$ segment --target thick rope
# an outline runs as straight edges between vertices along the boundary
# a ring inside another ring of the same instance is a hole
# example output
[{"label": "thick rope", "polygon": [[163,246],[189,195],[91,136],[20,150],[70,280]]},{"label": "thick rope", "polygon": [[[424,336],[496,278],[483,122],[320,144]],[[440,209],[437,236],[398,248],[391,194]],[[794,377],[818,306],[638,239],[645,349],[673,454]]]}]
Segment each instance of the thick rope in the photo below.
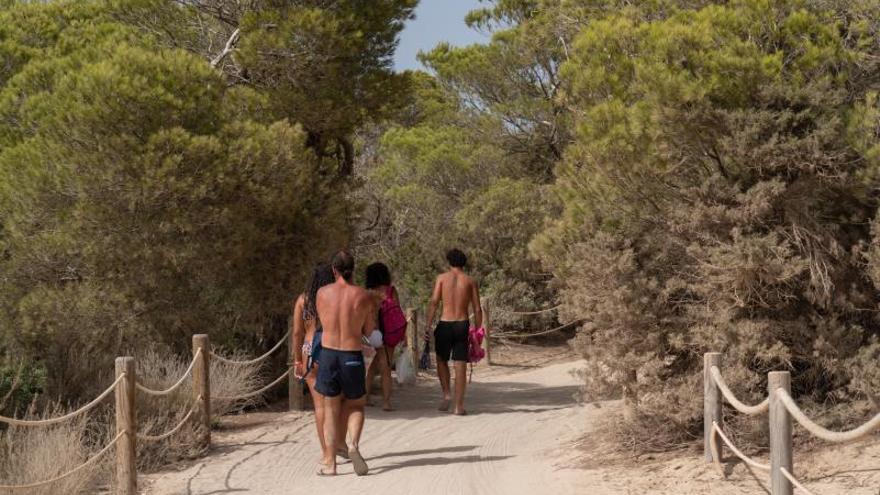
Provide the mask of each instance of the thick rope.
[{"label": "thick rope", "polygon": [[[713,429],[733,453],[740,459],[747,464],[755,468],[769,472],[771,469],[770,465],[762,464],[750,458],[744,454],[738,449],[732,443],[723,432],[716,422],[713,422]],[[718,450],[715,438],[715,435],[711,435],[710,442],[711,442],[712,452],[716,452]],[[716,461],[716,465],[720,465],[720,459],[712,459]]]},{"label": "thick rope", "polygon": [[231,365],[238,365],[243,366],[257,364],[265,360],[266,359],[288,341],[290,334],[290,330],[288,330],[279,342],[271,349],[264,354],[252,360],[241,361],[237,361],[226,358],[217,354],[212,351],[209,352],[211,356],[224,363]]},{"label": "thick rope", "polygon": [[549,330],[533,333],[521,333],[517,334],[503,333],[497,333],[493,335],[500,338],[526,338],[540,336],[552,333],[566,329],[570,327],[584,322],[584,319],[580,319],[562,325]]},{"label": "thick rope", "polygon": [[174,428],[163,434],[152,436],[154,435],[139,434],[137,435],[137,439],[149,442],[156,442],[168,438],[178,432],[190,419],[196,410],[199,403],[203,398],[200,394],[186,415]]},{"label": "thick rope", "polygon": [[202,349],[198,348],[188,368],[187,369],[176,383],[167,389],[163,390],[157,390],[151,389],[137,382],[136,383],[136,388],[142,392],[154,396],[165,396],[169,395],[179,388],[190,374],[193,369],[196,362],[201,355]]},{"label": "thick rope", "polygon": [[123,372],[106,390],[90,403],[75,411],[60,417],[44,420],[22,420],[0,416],[0,422],[16,426],[28,427],[45,426],[60,423],[78,416],[92,409],[113,392],[126,375]]},{"label": "thick rope", "polygon": [[723,378],[722,374],[717,366],[710,367],[710,374],[724,396],[730,404],[735,409],[740,412],[747,415],[756,415],[766,413],[769,409],[769,398],[754,406],[750,406],[739,401],[727,385]]},{"label": "thick rope", "polygon": [[116,444],[121,437],[127,433],[122,431],[106,446],[100,451],[79,466],[66,473],[51,479],[34,483],[23,485],[0,485],[0,490],[17,490],[35,488],[50,484],[59,481],[72,475],[78,472],[84,468],[92,464]]},{"label": "thick rope", "polygon": [[264,387],[258,390],[240,396],[230,397],[224,397],[220,396],[216,397],[213,397],[213,399],[218,400],[225,400],[234,401],[247,399],[253,397],[260,395],[275,386],[282,382],[290,373],[290,368],[279,377]]},{"label": "thick rope", "polygon": [[563,305],[558,305],[553,307],[541,310],[534,311],[528,312],[523,312],[511,311],[507,313],[518,316],[525,316],[542,314],[551,312],[558,309]]},{"label": "thick rope", "polygon": [[778,389],[777,393],[780,399],[788,411],[804,428],[817,437],[826,441],[838,443],[852,441],[867,435],[880,426],[880,414],[876,415],[867,422],[860,426],[854,429],[842,432],[835,432],[827,429],[812,421],[797,405],[787,392],[783,389]]},{"label": "thick rope", "polygon": [[783,467],[778,468],[782,474],[796,487],[807,495],[815,495],[803,485],[790,473]]}]

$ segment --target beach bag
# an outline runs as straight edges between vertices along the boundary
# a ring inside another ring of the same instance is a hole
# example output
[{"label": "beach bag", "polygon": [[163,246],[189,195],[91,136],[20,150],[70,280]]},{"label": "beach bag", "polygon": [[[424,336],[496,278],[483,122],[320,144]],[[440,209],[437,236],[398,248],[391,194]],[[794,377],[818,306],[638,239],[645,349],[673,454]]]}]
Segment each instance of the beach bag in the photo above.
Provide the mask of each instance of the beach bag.
[{"label": "beach bag", "polygon": [[471,327],[469,330],[469,350],[468,363],[477,363],[485,357],[485,351],[482,347],[482,345],[486,332],[483,327]]},{"label": "beach bag", "polygon": [[414,385],[416,382],[416,372],[411,361],[413,356],[411,349],[405,348],[400,354],[397,359],[396,364],[397,380],[400,385]]},{"label": "beach bag", "polygon": [[379,315],[380,323],[383,334],[384,345],[390,347],[394,347],[404,339],[406,334],[407,324],[406,317],[398,302],[393,298],[393,286],[389,286],[384,299],[381,305]]}]

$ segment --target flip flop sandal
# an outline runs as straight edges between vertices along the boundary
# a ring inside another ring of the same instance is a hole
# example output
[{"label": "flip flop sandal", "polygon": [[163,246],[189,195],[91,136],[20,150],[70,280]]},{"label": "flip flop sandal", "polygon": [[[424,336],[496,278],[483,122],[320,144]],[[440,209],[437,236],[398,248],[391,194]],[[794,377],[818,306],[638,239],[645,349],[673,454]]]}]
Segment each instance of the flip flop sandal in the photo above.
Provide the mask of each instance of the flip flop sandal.
[{"label": "flip flop sandal", "polygon": [[360,453],[358,449],[352,449],[348,452],[351,459],[355,473],[359,476],[363,476],[368,473],[369,469],[364,459]]},{"label": "flip flop sandal", "polygon": [[451,400],[443,400],[441,403],[440,408],[439,406],[438,411],[444,412],[448,412],[451,404]]},{"label": "flip flop sandal", "polygon": [[458,416],[466,416],[467,414],[468,413],[464,410],[461,411],[452,413],[455,415]]}]

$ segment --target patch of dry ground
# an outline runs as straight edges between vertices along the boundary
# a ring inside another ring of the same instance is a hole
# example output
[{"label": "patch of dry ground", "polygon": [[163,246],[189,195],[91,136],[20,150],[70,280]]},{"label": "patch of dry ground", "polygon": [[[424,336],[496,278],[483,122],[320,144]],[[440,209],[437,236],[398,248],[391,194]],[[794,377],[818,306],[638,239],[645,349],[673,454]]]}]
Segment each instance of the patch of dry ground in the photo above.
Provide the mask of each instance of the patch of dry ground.
[{"label": "patch of dry ground", "polygon": [[[160,473],[141,480],[147,494],[154,495],[196,495],[246,493],[265,495],[352,493],[413,494],[495,494],[504,495],[556,493],[625,494],[766,494],[763,475],[753,476],[742,464],[731,464],[727,481],[703,462],[699,450],[684,451],[660,457],[608,464],[586,458],[580,446],[589,441],[592,425],[617,406],[610,402],[602,408],[581,405],[574,399],[579,385],[572,373],[580,364],[563,348],[513,348],[498,351],[498,365],[491,368],[479,366],[469,390],[469,417],[456,417],[436,411],[438,387],[432,376],[423,374],[416,386],[395,390],[396,411],[389,413],[370,407],[361,448],[372,470],[367,477],[357,477],[349,464],[342,464],[337,478],[320,478],[314,475],[319,455],[311,413],[263,412],[239,416],[214,436],[215,446],[209,456],[179,470]],[[880,445],[870,441],[831,450],[796,453],[797,472],[817,494],[877,494],[880,481]]]}]

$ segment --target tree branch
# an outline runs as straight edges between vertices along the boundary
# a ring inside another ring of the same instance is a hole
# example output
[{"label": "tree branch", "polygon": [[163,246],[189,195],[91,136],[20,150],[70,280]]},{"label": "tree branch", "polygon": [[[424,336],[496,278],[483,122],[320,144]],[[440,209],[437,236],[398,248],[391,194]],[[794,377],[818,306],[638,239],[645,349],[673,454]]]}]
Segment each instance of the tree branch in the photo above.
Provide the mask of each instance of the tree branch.
[{"label": "tree branch", "polygon": [[233,32],[230,37],[227,41],[225,46],[222,52],[215,57],[211,62],[211,66],[215,68],[231,53],[233,52],[238,41],[240,37],[240,28],[236,28]]}]

